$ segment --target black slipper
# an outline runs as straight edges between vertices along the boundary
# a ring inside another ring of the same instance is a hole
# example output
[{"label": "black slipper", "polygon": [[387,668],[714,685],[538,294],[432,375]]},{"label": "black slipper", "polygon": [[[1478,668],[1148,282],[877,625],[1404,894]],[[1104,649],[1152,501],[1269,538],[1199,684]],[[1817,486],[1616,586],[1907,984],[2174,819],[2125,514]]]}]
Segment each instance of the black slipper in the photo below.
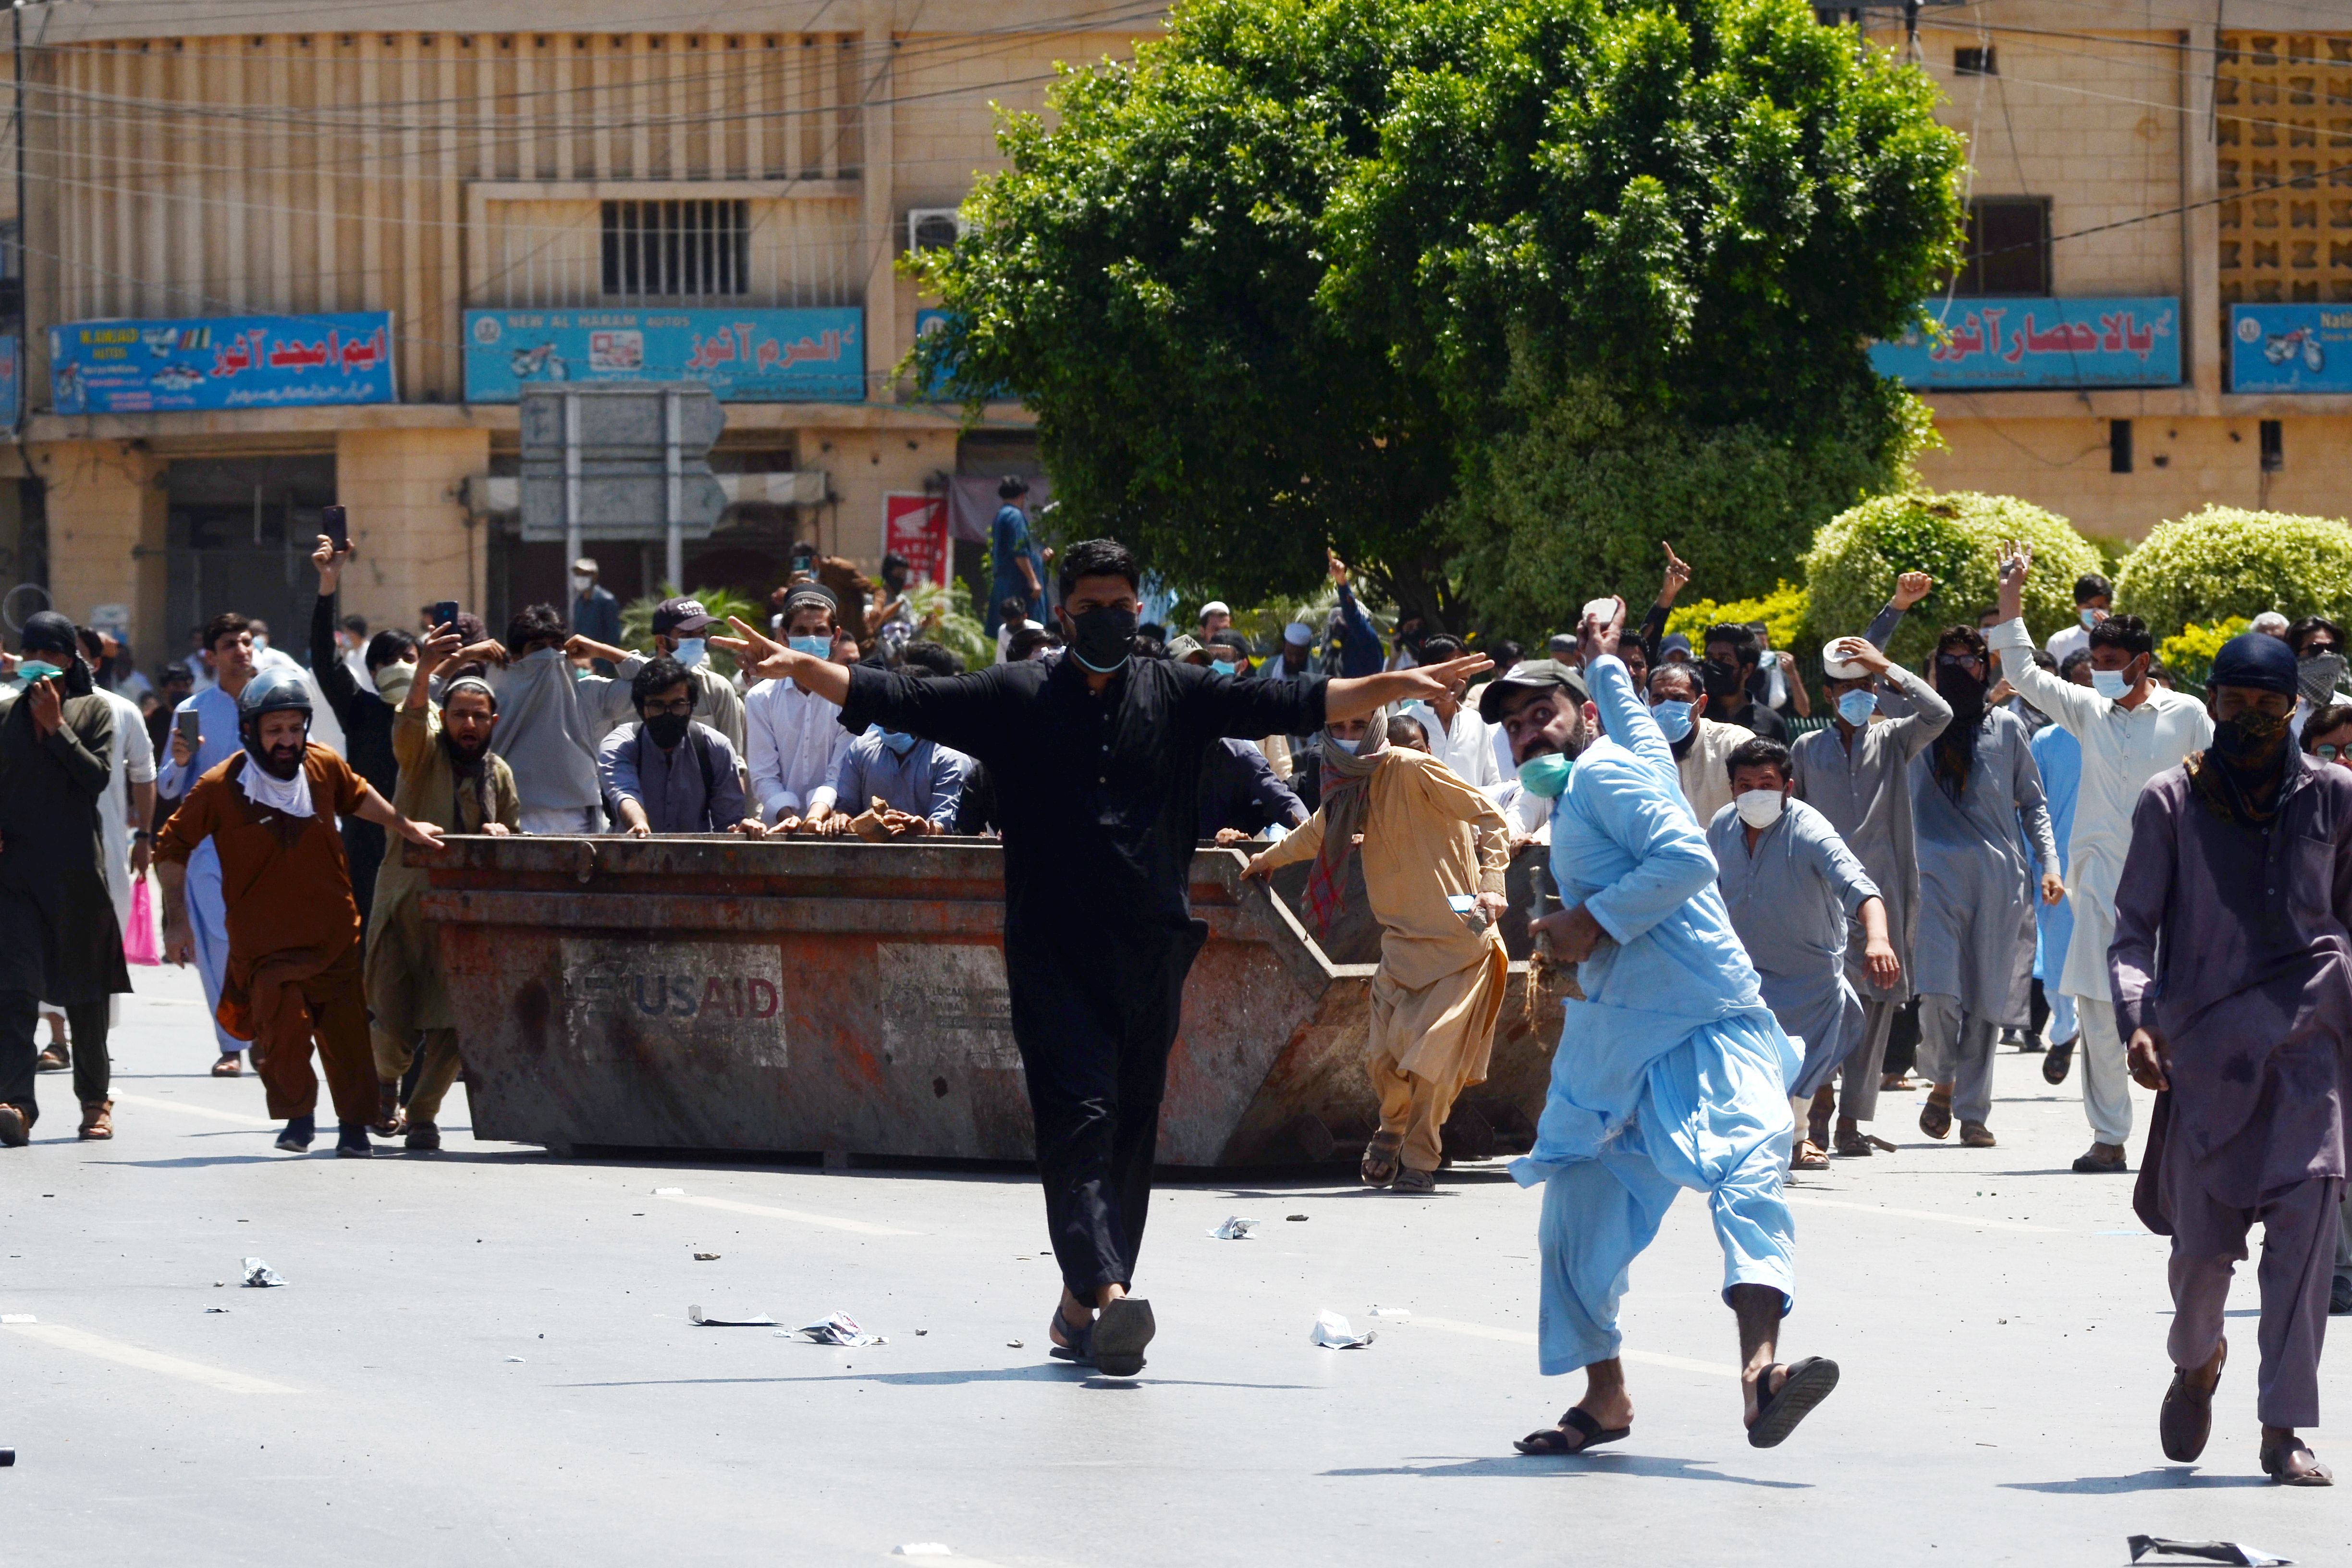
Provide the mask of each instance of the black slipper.
[{"label": "black slipper", "polygon": [[[1570,1407],[1556,1427],[1539,1430],[1514,1442],[1515,1448],[1522,1455],[1571,1457],[1589,1451],[1591,1447],[1621,1440],[1630,1436],[1630,1426],[1603,1428],[1592,1415],[1579,1407]],[[1570,1429],[1584,1438],[1580,1447],[1569,1447],[1566,1439]]]},{"label": "black slipper", "polygon": [[1102,1309],[1094,1324],[1091,1335],[1095,1366],[1104,1374],[1118,1377],[1132,1377],[1141,1371],[1145,1363],[1143,1352],[1157,1330],[1149,1300],[1128,1297],[1114,1300]]},{"label": "black slipper", "polygon": [[[1081,1366],[1094,1365],[1094,1352],[1092,1345],[1093,1323],[1075,1325],[1062,1316],[1057,1308],[1049,1325],[1049,1354],[1052,1358],[1069,1362]],[[1067,1344],[1053,1343],[1051,1335],[1056,1329],[1069,1341]]]},{"label": "black slipper", "polygon": [[1826,1358],[1810,1357],[1786,1366],[1784,1380],[1779,1391],[1768,1392],[1771,1368],[1768,1367],[1759,1387],[1758,1415],[1747,1436],[1752,1447],[1774,1447],[1786,1439],[1803,1418],[1835,1389],[1840,1376],[1838,1365]]}]

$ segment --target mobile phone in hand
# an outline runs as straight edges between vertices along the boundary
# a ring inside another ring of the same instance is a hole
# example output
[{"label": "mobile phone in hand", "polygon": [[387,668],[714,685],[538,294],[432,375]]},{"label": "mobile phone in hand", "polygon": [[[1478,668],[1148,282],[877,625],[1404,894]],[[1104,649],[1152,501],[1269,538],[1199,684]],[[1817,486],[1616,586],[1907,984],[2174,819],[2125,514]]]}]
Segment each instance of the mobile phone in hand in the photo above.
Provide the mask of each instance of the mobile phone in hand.
[{"label": "mobile phone in hand", "polygon": [[184,709],[176,712],[174,719],[174,726],[178,734],[183,737],[192,751],[201,744],[201,718],[195,710]]},{"label": "mobile phone in hand", "polygon": [[435,626],[454,626],[460,612],[457,601],[437,601],[432,606],[432,617]]},{"label": "mobile phone in hand", "polygon": [[337,552],[350,549],[347,510],[342,505],[328,505],[321,509],[321,529]]}]

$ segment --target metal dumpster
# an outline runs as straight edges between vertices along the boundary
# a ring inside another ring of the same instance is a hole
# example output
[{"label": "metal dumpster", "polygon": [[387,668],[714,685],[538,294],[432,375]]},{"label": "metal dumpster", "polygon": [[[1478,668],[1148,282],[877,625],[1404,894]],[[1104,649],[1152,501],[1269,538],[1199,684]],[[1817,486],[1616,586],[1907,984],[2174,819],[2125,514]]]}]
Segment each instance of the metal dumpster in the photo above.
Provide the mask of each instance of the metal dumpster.
[{"label": "metal dumpster", "polygon": [[[457,1005],[475,1136],[571,1151],[584,1146],[1026,1161],[1034,1148],[1003,971],[1001,848],[991,840],[936,839],[894,844],[715,836],[649,838],[451,837],[433,866],[423,911],[434,926]],[[1273,890],[1242,879],[1240,851],[1202,847],[1192,867],[1191,904],[1211,934],[1192,972],[1170,1069],[1157,1158],[1178,1166],[1280,1164],[1347,1155],[1373,1125],[1374,1098],[1362,1067],[1371,963],[1334,963]],[[1525,963],[1517,962],[1487,1084],[1464,1096],[1447,1130],[1451,1150],[1481,1155],[1531,1137],[1559,1023],[1558,1004],[1524,1016]],[[1345,957],[1376,957],[1378,931],[1361,920],[1332,935]]]}]

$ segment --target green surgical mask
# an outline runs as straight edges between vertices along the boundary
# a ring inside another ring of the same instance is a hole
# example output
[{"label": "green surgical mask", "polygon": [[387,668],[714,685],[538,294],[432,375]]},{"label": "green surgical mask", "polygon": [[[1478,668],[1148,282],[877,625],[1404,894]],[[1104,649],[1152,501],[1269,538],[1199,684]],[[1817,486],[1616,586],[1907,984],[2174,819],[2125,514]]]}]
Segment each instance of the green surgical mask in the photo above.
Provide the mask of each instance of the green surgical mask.
[{"label": "green surgical mask", "polygon": [[1572,770],[1572,759],[1554,752],[1537,756],[1520,764],[1518,777],[1522,785],[1528,793],[1549,799],[1555,799],[1564,793]]}]

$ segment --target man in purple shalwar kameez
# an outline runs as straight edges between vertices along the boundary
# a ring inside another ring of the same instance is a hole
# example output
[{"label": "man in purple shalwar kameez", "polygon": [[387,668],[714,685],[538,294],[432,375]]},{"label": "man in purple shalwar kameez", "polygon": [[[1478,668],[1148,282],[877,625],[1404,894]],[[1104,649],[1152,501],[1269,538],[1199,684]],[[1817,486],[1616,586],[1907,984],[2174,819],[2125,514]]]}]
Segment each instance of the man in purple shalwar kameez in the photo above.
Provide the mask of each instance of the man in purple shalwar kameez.
[{"label": "man in purple shalwar kameez", "polygon": [[2343,1081],[2352,1048],[2352,773],[2303,755],[2287,736],[2297,689],[2294,654],[2274,637],[2246,634],[2224,646],[2209,678],[2212,745],[2150,780],[2139,796],[2116,896],[2116,931],[2108,956],[2114,1002],[2135,1080],[2158,1092],[2134,1205],[2152,1230],[2172,1237],[2169,1278],[2176,1310],[2168,1346],[2176,1370],[2158,1423],[2168,1458],[2197,1459],[2210,1432],[2211,1397],[2228,1352],[2222,1321],[2230,1279],[2255,1221],[2263,1224],[2257,1408],[2263,1470],[2283,1484],[2332,1485],[2332,1475],[2295,1434],[2318,1423],[2317,1380],[2346,1170]]}]

